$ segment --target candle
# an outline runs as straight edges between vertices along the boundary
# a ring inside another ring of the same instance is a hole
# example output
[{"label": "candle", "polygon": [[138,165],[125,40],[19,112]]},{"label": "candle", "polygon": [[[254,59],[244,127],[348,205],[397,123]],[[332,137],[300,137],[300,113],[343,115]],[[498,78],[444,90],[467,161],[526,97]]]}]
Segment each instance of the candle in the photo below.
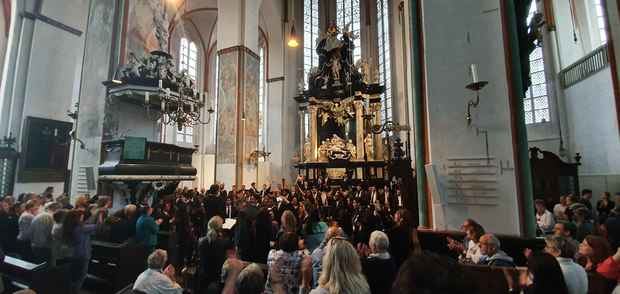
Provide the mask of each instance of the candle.
[{"label": "candle", "polygon": [[160,89],[163,88],[163,81],[160,79],[158,83],[158,85]]},{"label": "candle", "polygon": [[151,93],[147,92],[145,94],[145,104],[148,105],[150,101],[150,94]]},{"label": "candle", "polygon": [[477,65],[475,64],[471,64],[470,67],[470,73],[472,80],[473,83],[477,83],[479,81],[478,78],[478,74]]}]

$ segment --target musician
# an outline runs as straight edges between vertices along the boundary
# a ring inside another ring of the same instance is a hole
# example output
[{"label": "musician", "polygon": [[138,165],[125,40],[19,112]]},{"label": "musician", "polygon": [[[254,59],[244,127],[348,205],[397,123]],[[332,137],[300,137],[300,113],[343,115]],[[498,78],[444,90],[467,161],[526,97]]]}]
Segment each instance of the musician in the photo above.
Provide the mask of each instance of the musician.
[{"label": "musician", "polygon": [[224,218],[236,218],[237,216],[237,208],[233,205],[233,201],[232,198],[227,198],[225,202],[223,214]]},{"label": "musician", "polygon": [[255,195],[258,196],[261,194],[256,187],[256,183],[254,182],[252,182],[250,188],[249,187],[249,192],[250,192]]}]

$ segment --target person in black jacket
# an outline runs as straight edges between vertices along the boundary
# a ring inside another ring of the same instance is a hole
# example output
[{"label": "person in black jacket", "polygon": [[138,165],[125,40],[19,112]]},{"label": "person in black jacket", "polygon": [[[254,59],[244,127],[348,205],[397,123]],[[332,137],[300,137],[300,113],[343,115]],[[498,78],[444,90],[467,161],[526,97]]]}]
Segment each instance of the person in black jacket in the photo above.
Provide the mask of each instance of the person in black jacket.
[{"label": "person in black jacket", "polygon": [[394,217],[395,226],[391,229],[388,232],[390,243],[390,252],[396,264],[397,268],[412,254],[410,253],[421,251],[420,244],[417,236],[417,232],[413,226],[411,213],[405,209],[399,209],[396,213]]},{"label": "person in black jacket", "polygon": [[368,282],[372,294],[389,293],[393,282],[395,278],[397,270],[396,266],[388,251],[390,242],[387,235],[380,231],[373,231],[370,236],[369,245],[368,249],[359,250],[361,255],[368,257],[362,258],[362,269]]},{"label": "person in black jacket", "polygon": [[214,216],[209,221],[207,225],[207,231],[206,236],[202,237],[199,241],[200,269],[200,285],[204,292],[211,284],[215,283],[215,286],[221,289],[219,282],[221,275],[222,266],[229,255],[229,251],[233,249],[233,245],[231,241],[222,234],[222,229],[223,219],[218,216]]}]

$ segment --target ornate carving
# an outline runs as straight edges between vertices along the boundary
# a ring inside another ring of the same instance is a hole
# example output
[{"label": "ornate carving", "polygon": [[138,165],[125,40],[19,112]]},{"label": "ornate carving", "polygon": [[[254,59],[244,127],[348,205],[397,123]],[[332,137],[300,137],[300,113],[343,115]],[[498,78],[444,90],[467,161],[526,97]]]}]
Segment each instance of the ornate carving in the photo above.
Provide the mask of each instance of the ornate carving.
[{"label": "ornate carving", "polygon": [[374,158],[374,146],[373,139],[371,135],[372,134],[367,134],[364,140],[366,155],[368,160],[373,160]]},{"label": "ornate carving", "polygon": [[355,147],[350,140],[348,142],[333,133],[332,138],[328,138],[324,140],[319,148],[320,157],[318,161],[337,160],[348,160],[352,158],[351,146],[353,147],[353,151],[355,151]]}]

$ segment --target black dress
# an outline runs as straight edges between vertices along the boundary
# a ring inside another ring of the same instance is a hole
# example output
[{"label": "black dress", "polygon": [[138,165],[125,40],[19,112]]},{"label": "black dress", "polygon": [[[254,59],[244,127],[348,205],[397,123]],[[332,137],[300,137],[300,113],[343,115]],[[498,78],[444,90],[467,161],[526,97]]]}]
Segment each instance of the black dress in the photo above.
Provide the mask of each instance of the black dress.
[{"label": "black dress", "polygon": [[199,248],[201,271],[201,288],[206,289],[212,282],[218,283],[221,275],[221,269],[227,257],[226,251],[233,248],[232,242],[230,240],[221,237],[210,242],[209,242],[206,237],[199,240]]}]

